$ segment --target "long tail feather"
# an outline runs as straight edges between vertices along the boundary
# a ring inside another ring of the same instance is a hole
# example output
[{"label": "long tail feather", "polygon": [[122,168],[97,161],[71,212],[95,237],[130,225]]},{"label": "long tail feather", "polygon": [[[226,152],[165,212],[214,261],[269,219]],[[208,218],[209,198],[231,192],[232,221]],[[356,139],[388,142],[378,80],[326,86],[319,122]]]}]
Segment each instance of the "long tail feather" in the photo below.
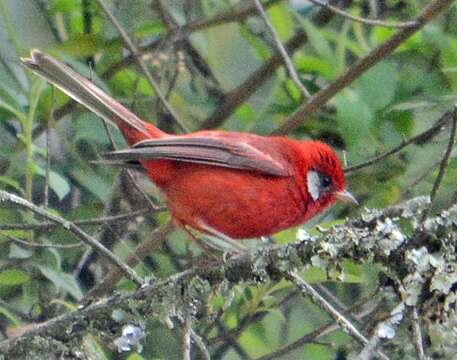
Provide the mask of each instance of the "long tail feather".
[{"label": "long tail feather", "polygon": [[104,119],[118,126],[127,125],[144,134],[150,136],[150,131],[147,130],[143,121],[118,102],[113,99],[90,81],[74,71],[70,67],[48,55],[43,54],[40,50],[31,50],[31,58],[22,58],[21,61],[25,66],[51,83],[75,100]]}]

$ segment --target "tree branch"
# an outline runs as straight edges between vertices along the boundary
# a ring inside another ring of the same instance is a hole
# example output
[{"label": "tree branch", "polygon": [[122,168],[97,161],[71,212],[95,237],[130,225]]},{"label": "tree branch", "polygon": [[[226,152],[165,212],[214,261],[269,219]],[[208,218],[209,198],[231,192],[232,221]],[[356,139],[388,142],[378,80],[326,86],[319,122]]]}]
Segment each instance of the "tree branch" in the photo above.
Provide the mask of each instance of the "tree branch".
[{"label": "tree branch", "polygon": [[[430,284],[435,284],[442,275],[439,271],[427,271],[422,262],[420,267],[414,265],[417,255],[413,256],[420,245],[413,238],[400,232],[400,224],[404,225],[406,220],[415,225],[429,202],[424,198],[416,198],[405,203],[382,210],[368,210],[359,217],[336,226],[319,237],[304,237],[301,241],[285,245],[272,246],[249,252],[231,259],[227,262],[208,267],[194,268],[142,287],[132,294],[124,295],[117,294],[70,313],[65,314],[38,325],[18,338],[0,343],[0,351],[4,356],[14,358],[21,354],[37,351],[52,353],[57,348],[72,351],[65,344],[73,345],[88,330],[98,332],[109,338],[115,336],[116,331],[120,331],[123,324],[112,319],[112,310],[119,309],[134,314],[156,314],[162,318],[179,315],[179,319],[189,308],[189,303],[194,304],[205,303],[215,287],[223,282],[230,287],[240,282],[254,283],[279,279],[284,272],[291,271],[316,263],[316,256],[320,259],[320,266],[325,271],[331,269],[346,258],[356,262],[365,262],[369,259],[382,265],[389,266],[392,276],[397,276],[402,283],[405,301],[411,303],[420,301],[408,298],[412,285],[415,293],[426,293],[429,298],[419,300],[437,308],[429,311],[446,311],[438,308],[444,298],[453,294],[450,288],[438,288],[428,292]],[[446,247],[448,236],[455,237],[454,225],[457,221],[457,204],[436,217],[432,217],[427,220],[429,236],[439,232],[441,241],[433,244],[434,256],[442,256],[442,271],[450,271],[451,254]],[[417,279],[417,275],[424,281],[409,282],[412,278]],[[405,265],[409,266],[410,272],[405,274]]]},{"label": "tree branch", "polygon": [[336,94],[341,90],[348,86],[362,74],[389,55],[411,36],[419,30],[426,24],[452,4],[454,0],[434,0],[427,6],[415,20],[415,25],[400,30],[385,42],[376,48],[346,71],[346,72],[333,82],[315,94],[304,104],[294,111],[294,113],[287,118],[283,125],[278,128],[274,133],[276,135],[287,134],[302,124],[302,122],[309,120],[314,113]]},{"label": "tree branch", "polygon": [[305,87],[300,80],[295,68],[292,60],[289,56],[286,50],[282,44],[280,39],[269,19],[260,1],[261,0],[253,0],[257,8],[260,15],[264,21],[266,26],[272,34],[274,42],[284,62],[287,69],[292,80],[301,92],[305,98],[309,98],[311,95]]},{"label": "tree branch", "polygon": [[[333,319],[340,327],[357,341],[360,343],[365,345],[368,344],[368,339],[364,335],[360,333],[354,325],[350,322],[331,305],[310,285],[299,276],[295,271],[289,271],[284,274],[285,278],[294,283],[297,288],[301,291],[304,296],[310,297],[312,301],[330,315]],[[378,352],[379,357],[384,360],[389,360],[389,358],[381,352]]]},{"label": "tree branch", "polygon": [[[282,63],[282,58],[279,53],[275,53],[261,66],[250,76],[234,89],[228,92],[222,102],[213,112],[210,116],[205,119],[200,126],[200,129],[209,129],[218,127],[230,116],[235,112],[238,107],[242,104],[253,94],[274,74],[276,70]],[[292,54],[309,41],[306,35],[303,31],[298,31],[291,39],[287,41],[284,47],[289,54]],[[317,26],[323,26],[329,22],[333,17],[334,13],[326,9],[321,9],[313,18],[313,23]]]},{"label": "tree branch", "polygon": [[439,133],[444,126],[455,116],[453,112],[449,111],[446,112],[429,128],[415,136],[414,136],[407,140],[403,141],[397,146],[386,152],[362,163],[350,166],[344,169],[345,173],[356,171],[374,164],[386,158],[399,152],[404,148],[413,143],[417,144],[422,143],[429,140]]},{"label": "tree branch", "polygon": [[330,10],[341,16],[354,21],[359,22],[366,25],[374,26],[378,26],[390,28],[407,28],[415,25],[417,21],[410,21],[394,23],[376,19],[368,19],[353,15],[342,10],[328,3],[324,2],[320,0],[308,0],[312,3]]},{"label": "tree branch", "polygon": [[71,232],[79,238],[83,242],[105,257],[125,275],[133,281],[141,285],[143,281],[140,276],[138,276],[134,270],[127,265],[104,246],[73,223],[58,216],[50,213],[22,198],[13,194],[0,190],[0,202],[7,202],[29,210],[36,214],[44,217],[50,221],[60,224],[65,229]]},{"label": "tree branch", "polygon": [[127,47],[131,52],[134,59],[138,64],[145,76],[166,110],[181,129],[186,132],[190,132],[188,128],[173,109],[161,92],[159,85],[155,81],[152,76],[147,66],[141,57],[138,49],[121,25],[114,16],[109,8],[103,0],[97,0],[99,4],[113,25],[118,31]]}]

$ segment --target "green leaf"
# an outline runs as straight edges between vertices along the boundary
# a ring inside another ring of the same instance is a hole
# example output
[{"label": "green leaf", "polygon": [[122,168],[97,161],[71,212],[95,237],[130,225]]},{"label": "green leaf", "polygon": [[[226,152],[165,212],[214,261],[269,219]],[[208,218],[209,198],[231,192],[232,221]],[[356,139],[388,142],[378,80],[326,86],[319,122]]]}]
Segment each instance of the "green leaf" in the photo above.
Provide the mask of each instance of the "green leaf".
[{"label": "green leaf", "polygon": [[356,84],[356,88],[359,94],[361,100],[365,102],[373,111],[381,110],[390,104],[394,98],[398,83],[399,73],[394,63],[385,61],[380,63],[371,69],[362,76],[359,79]]},{"label": "green leaf", "polygon": [[317,283],[321,283],[327,280],[327,275],[325,271],[317,267],[312,266],[307,269],[306,270],[303,274],[303,277],[308,283],[312,284]]},{"label": "green leaf", "polygon": [[77,300],[82,300],[83,294],[76,279],[72,276],[59,270],[56,270],[46,266],[37,266],[43,275],[55,285],[58,290],[62,290],[69,293],[71,295]]},{"label": "green leaf", "polygon": [[[424,50],[424,45],[422,32],[417,32],[410,37],[403,41],[401,45],[394,51],[396,52],[409,51],[413,50],[422,51]],[[394,35],[398,31],[395,29],[383,27],[374,27],[370,34],[370,42],[375,46],[385,42]]]},{"label": "green leaf", "polygon": [[0,306],[0,314],[4,316],[5,318],[9,320],[9,322],[16,326],[21,324],[21,319],[19,318],[14,314],[6,308],[2,306]]},{"label": "green leaf", "polygon": [[8,103],[0,99],[0,107],[4,108],[6,110],[16,117],[22,123],[26,122],[27,116],[18,109],[14,107]]},{"label": "green leaf", "polygon": [[49,9],[49,11],[53,14],[60,12],[68,13],[76,11],[80,11],[80,4],[78,1],[70,0],[54,0],[51,5]]},{"label": "green leaf", "polygon": [[30,281],[30,276],[25,272],[21,270],[14,269],[11,269],[3,271],[0,274],[0,285],[11,286],[21,285],[26,283]]},{"label": "green leaf", "polygon": [[29,258],[31,257],[33,253],[28,249],[21,247],[14,243],[10,244],[9,254],[9,258],[14,259],[24,259]]},{"label": "green leaf", "polygon": [[108,359],[102,348],[91,334],[85,336],[83,340],[83,344],[84,352],[87,357],[88,358],[94,360],[106,360]]},{"label": "green leaf", "polygon": [[[50,187],[58,197],[61,201],[70,191],[70,186],[67,180],[53,170],[50,170],[49,175],[49,185]],[[45,177],[45,170],[39,166],[35,164],[35,172],[39,175]]]},{"label": "green leaf", "polygon": [[91,193],[98,197],[102,202],[106,201],[109,195],[111,190],[112,184],[109,183],[109,178],[103,177],[96,173],[94,170],[87,166],[87,167],[82,166],[77,168],[76,167],[71,170],[71,174],[79,183],[82,186]]},{"label": "green leaf", "polygon": [[343,278],[342,276],[342,281],[346,283],[363,283],[365,279],[363,276],[363,266],[354,263],[350,261],[347,260],[343,262],[342,266],[343,270],[342,272]]},{"label": "green leaf", "polygon": [[246,26],[240,24],[239,28],[239,32],[241,37],[247,41],[251,46],[256,56],[261,60],[266,60],[270,54],[270,50],[265,46],[263,42],[259,40],[259,38],[246,29]]},{"label": "green leaf", "polygon": [[144,360],[144,358],[140,355],[136,353],[132,353],[134,354],[129,355],[127,359],[128,360]]},{"label": "green leaf", "polygon": [[[94,142],[105,145],[109,144],[109,139],[106,132],[105,128],[101,119],[95,115],[91,113],[86,112],[78,116],[78,120],[73,123],[75,130],[74,142],[85,140],[90,142]],[[120,144],[124,143],[120,134],[120,132],[111,125],[108,125],[110,129],[116,144]]]},{"label": "green leaf", "polygon": [[0,183],[2,183],[10,186],[16,190],[17,191],[23,194],[24,192],[19,183],[20,182],[18,182],[11,178],[6,176],[0,176]]},{"label": "green leaf", "polygon": [[334,52],[330,45],[329,41],[323,36],[322,29],[317,29],[309,20],[304,20],[300,17],[298,17],[309,39],[309,43],[318,56],[322,61],[332,65],[336,71],[336,60]]},{"label": "green leaf", "polygon": [[339,128],[348,148],[365,145],[369,143],[372,139],[370,132],[370,127],[373,120],[373,114],[369,107],[363,102],[359,96],[359,94],[348,89],[346,89],[337,96],[335,100],[336,105]]},{"label": "green leaf", "polygon": [[281,5],[271,6],[267,11],[268,16],[272,24],[280,39],[280,40],[284,41],[292,35],[293,25],[293,20],[289,10],[284,6]]},{"label": "green leaf", "polygon": [[74,57],[79,57],[92,56],[102,49],[106,44],[99,40],[101,39],[94,34],[78,34],[80,35],[75,35],[70,39],[58,45],[58,49],[63,52]]},{"label": "green leaf", "polygon": [[296,57],[296,67],[299,72],[310,74],[308,73],[320,75],[327,79],[331,79],[333,76],[335,71],[332,65],[326,62],[324,62],[317,56],[304,55],[298,54]]},{"label": "green leaf", "polygon": [[155,36],[160,34],[166,31],[166,29],[161,22],[157,21],[149,21],[147,22],[142,24],[137,27],[135,31],[135,35],[139,38],[143,38],[151,36]]}]

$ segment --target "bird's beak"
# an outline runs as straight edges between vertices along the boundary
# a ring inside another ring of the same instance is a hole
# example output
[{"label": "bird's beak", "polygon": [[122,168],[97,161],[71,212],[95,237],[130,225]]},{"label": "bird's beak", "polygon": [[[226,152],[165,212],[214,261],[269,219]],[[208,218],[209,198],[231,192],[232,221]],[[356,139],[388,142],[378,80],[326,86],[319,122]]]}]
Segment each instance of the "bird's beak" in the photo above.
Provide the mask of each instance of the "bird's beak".
[{"label": "bird's beak", "polygon": [[336,191],[334,194],[337,199],[346,203],[352,204],[359,205],[359,203],[353,195],[349,192],[345,190],[341,191]]}]

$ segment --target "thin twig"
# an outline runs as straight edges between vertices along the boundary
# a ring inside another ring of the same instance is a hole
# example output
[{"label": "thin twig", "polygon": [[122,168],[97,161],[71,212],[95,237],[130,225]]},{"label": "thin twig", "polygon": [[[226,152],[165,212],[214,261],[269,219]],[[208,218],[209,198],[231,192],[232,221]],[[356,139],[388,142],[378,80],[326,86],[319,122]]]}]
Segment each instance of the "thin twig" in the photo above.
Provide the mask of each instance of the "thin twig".
[{"label": "thin twig", "polygon": [[[325,241],[302,241],[251,251],[231,259],[226,263],[193,268],[144,286],[133,293],[125,294],[115,294],[49,320],[14,339],[0,342],[0,351],[4,357],[14,359],[32,348],[39,349],[30,345],[38,337],[45,339],[43,353],[52,351],[46,344],[53,340],[58,341],[59,345],[68,344],[74,347],[83,334],[89,331],[102,332],[109,328],[112,333],[121,330],[122,323],[112,319],[112,311],[116,308],[129,308],[133,302],[139,310],[156,311],[154,304],[170,304],[170,314],[174,305],[181,304],[181,294],[189,294],[190,288],[194,289],[195,279],[206,281],[211,289],[216,289],[219,284],[228,282],[234,284],[241,282],[245,284],[258,284],[260,269],[262,278],[276,277],[283,272],[281,264],[292,261],[297,268],[305,266],[315,254],[327,254],[329,246],[337,250],[332,256],[333,261],[339,262],[348,259],[355,261],[366,261],[367,257],[375,259],[383,266],[392,267],[392,272],[404,268],[404,263],[398,264],[385,255],[385,247],[373,247],[373,243],[377,241],[381,233],[359,217],[343,225],[337,226],[326,234]],[[422,210],[423,198],[418,198],[408,202],[381,210],[374,220],[404,214],[404,210],[412,211],[410,221],[416,222]],[[405,254],[417,246],[406,236],[405,241],[392,249],[401,260]],[[444,222],[438,232],[452,232],[454,224],[450,222]],[[365,237],[363,242],[353,242],[354,231],[363,233]],[[426,288],[434,274],[428,271],[422,291]],[[457,204],[445,211],[457,211]],[[260,260],[263,267],[254,266]],[[66,331],[71,326],[72,332]],[[413,204],[420,205],[417,209]],[[442,251],[444,248],[434,250]],[[433,307],[433,311],[439,310]],[[199,300],[201,295],[197,295]]]},{"label": "thin twig", "polygon": [[[279,54],[275,54],[239,86],[228,93],[216,109],[202,124],[200,128],[213,128],[219,126],[247,99],[266,81],[271,77],[282,62]],[[198,19],[178,29],[186,34],[204,29],[237,21],[241,21],[256,13],[256,7],[249,0],[249,6],[231,8],[216,15],[212,18]],[[104,79],[109,79],[118,71],[135,62],[132,53],[108,68],[101,76]],[[289,53],[294,52],[301,46],[306,43],[307,38],[303,31],[300,31],[287,42],[285,47]],[[323,8],[313,17],[313,23],[318,26],[322,26],[329,22],[335,13]],[[55,111],[55,119],[61,119],[76,108],[77,102],[73,100],[70,100]],[[141,47],[139,50],[141,54],[148,52],[160,46],[164,41],[173,37],[175,33],[173,32],[163,38]],[[44,130],[43,126],[38,125],[33,132],[33,138],[38,137]],[[266,9],[281,0],[271,0],[264,3]],[[21,143],[17,146],[23,146]]]},{"label": "thin twig", "polygon": [[50,142],[51,144],[50,132],[52,125],[54,122],[55,100],[55,94],[54,87],[51,87],[51,106],[49,115],[48,120],[46,124],[46,161],[45,174],[44,197],[44,202],[43,206],[46,210],[48,208],[49,198],[49,192],[50,170]]},{"label": "thin twig", "polygon": [[455,105],[452,115],[452,125],[449,137],[449,142],[447,148],[440,164],[439,171],[430,194],[430,199],[432,203],[435,198],[441,184],[452,150],[454,145],[457,125],[457,105]]},{"label": "thin twig", "polygon": [[121,36],[124,42],[127,47],[131,52],[135,60],[138,64],[144,74],[165,108],[170,115],[181,129],[186,132],[189,132],[189,130],[173,109],[161,92],[160,87],[153,78],[147,66],[143,60],[138,49],[129,36],[125,30],[117,20],[107,5],[104,0],[97,0],[97,1],[113,25],[117,30]]},{"label": "thin twig", "polygon": [[[227,93],[223,100],[215,110],[200,124],[200,129],[211,129],[219,126],[234,113],[236,109],[240,106],[252,95],[274,74],[276,70],[282,63],[282,59],[280,53],[275,53],[262,65],[237,87]],[[298,31],[291,39],[286,42],[285,47],[286,51],[291,54],[298,50],[302,46],[307,43],[308,39],[304,31]],[[312,21],[316,26],[322,26],[328,23],[333,17],[335,13],[323,8],[314,15]]]},{"label": "thin twig", "polygon": [[[131,170],[127,169],[123,169],[126,173],[129,179],[133,185],[136,190],[140,193],[145,200],[147,205],[153,212],[157,211],[159,207],[154,203],[146,193],[137,183]],[[117,150],[117,147],[114,140],[113,136],[107,123],[105,119],[102,118],[102,122],[104,126],[105,131],[107,135],[111,146],[113,150]]]},{"label": "thin twig", "polygon": [[[255,359],[256,360],[274,360],[280,358],[288,353],[305,345],[316,341],[318,338],[338,329],[340,328],[332,319],[322,325],[293,342],[282,347],[270,353]],[[356,304],[344,311],[342,315],[347,315],[351,314],[358,318],[363,318],[372,313],[373,309],[372,307],[369,311],[359,309],[362,307],[369,301],[372,299],[375,294],[363,298]]]},{"label": "thin twig", "polygon": [[[431,205],[435,199],[445,173],[452,150],[455,142],[455,138],[457,127],[457,105],[454,105],[454,109],[451,114],[452,116],[452,125],[449,136],[449,140],[448,145],[444,154],[440,162],[438,174],[434,182],[432,189],[430,193],[430,201]],[[422,213],[421,223],[424,225],[426,219],[432,207],[430,206]],[[421,230],[418,226],[417,231]]]},{"label": "thin twig", "polygon": [[[313,302],[327,312],[338,324],[341,328],[355,339],[362,344],[368,344],[368,339],[362,334],[341,314],[332,306],[310,285],[305,281],[295,272],[288,271],[290,272],[285,273],[285,277],[289,280],[294,283],[297,288],[306,296],[309,296]],[[381,359],[387,360],[389,358],[381,352],[377,352]]]},{"label": "thin twig", "polygon": [[[251,1],[243,3],[239,7],[238,5],[227,10],[221,12],[217,14],[210,18],[198,19],[191,22],[183,26],[180,30],[185,33],[188,33],[205,29],[212,27],[221,25],[233,22],[241,22],[245,20],[256,13],[256,7],[252,5]],[[263,4],[264,8],[268,8],[275,4],[280,2],[282,0],[268,0]]]},{"label": "thin twig", "polygon": [[191,360],[191,335],[190,331],[191,329],[191,325],[190,316],[186,316],[184,323],[183,345],[183,360]]},{"label": "thin twig", "polygon": [[394,28],[398,29],[411,27],[416,25],[416,20],[403,22],[388,22],[381,20],[373,19],[369,19],[353,15],[342,10],[328,3],[323,2],[319,0],[308,0],[314,4],[323,7],[332,11],[339,15],[354,21],[359,22],[366,25],[386,27],[389,28]]},{"label": "thin twig", "polygon": [[[81,220],[74,221],[73,223],[78,226],[97,225],[114,222],[118,222],[127,221],[137,217],[143,215],[150,213],[150,209],[141,209],[138,210],[122,214],[110,216],[106,216],[93,219]],[[61,225],[56,223],[51,223],[46,221],[34,224],[17,223],[11,224],[0,224],[0,230],[46,230],[54,228]],[[156,210],[159,211],[165,211],[166,209],[164,206]]]},{"label": "thin twig", "polygon": [[379,350],[376,350],[380,343],[384,339],[389,339],[395,336],[395,329],[400,323],[403,318],[404,306],[401,302],[400,304],[395,307],[388,318],[380,321],[376,324],[373,334],[358,355],[353,360],[368,360],[372,359],[375,352],[379,355]]},{"label": "thin twig", "polygon": [[272,34],[274,42],[285,64],[291,78],[296,85],[298,87],[305,98],[309,98],[311,95],[305,87],[300,80],[292,60],[289,56],[273,26],[268,17],[260,1],[261,0],[253,0],[257,8],[257,9],[265,23],[266,26]]},{"label": "thin twig", "polygon": [[[225,346],[226,342],[236,341],[236,338],[246,330],[250,326],[256,323],[261,322],[264,317],[270,313],[267,311],[261,311],[263,312],[248,313],[242,318],[238,321],[238,325],[234,328],[230,329],[226,329],[220,320],[220,317],[224,314],[221,312],[218,319],[216,319],[215,323],[218,328],[218,331],[222,333],[212,338],[208,339],[208,344],[212,346],[215,345],[220,345]],[[292,291],[280,301],[278,303],[275,307],[279,308],[293,299],[298,295],[298,291]],[[207,330],[210,332],[214,329],[214,325]],[[216,353],[220,351],[217,349]]]},{"label": "thin twig", "polygon": [[[168,223],[159,228],[154,230],[149,238],[139,244],[131,255],[129,255],[125,261],[128,265],[133,267],[141,261],[153,251],[159,249],[166,237],[173,228],[173,225],[170,220]],[[119,269],[113,268],[108,273],[102,280],[102,281],[89,291],[86,297],[93,297],[105,294],[113,288],[122,277],[122,273]]]},{"label": "thin twig", "polygon": [[402,29],[382,44],[376,48],[346,71],[346,72],[333,82],[312,96],[309,100],[294,111],[277,130],[272,133],[277,135],[286,134],[298,127],[305,121],[309,120],[314,113],[318,110],[337,93],[357,79],[362,74],[379,62],[388,56],[410,37],[454,2],[454,0],[434,0],[427,6],[415,20],[415,25]]},{"label": "thin twig", "polygon": [[356,171],[374,164],[392,155],[397,153],[410,144],[415,143],[421,142],[425,139],[429,139],[436,135],[446,123],[450,120],[453,115],[452,112],[446,112],[439,119],[436,123],[429,128],[415,136],[407,140],[403,140],[399,145],[384,153],[362,163],[347,167],[344,169],[345,173]]},{"label": "thin twig", "polygon": [[4,236],[9,240],[15,243],[29,247],[49,248],[66,249],[72,249],[80,247],[84,244],[81,242],[73,244],[62,244],[40,243],[34,243],[20,239],[11,235],[10,235],[0,232],[3,236]]},{"label": "thin twig", "polygon": [[410,316],[412,324],[412,330],[411,328],[412,333],[413,341],[416,352],[416,359],[419,360],[425,360],[425,356],[424,351],[422,337],[417,309],[416,307],[412,307],[410,311]]},{"label": "thin twig", "polygon": [[194,341],[201,351],[203,355],[205,360],[210,360],[210,358],[211,358],[208,350],[205,344],[199,335],[194,331],[192,327],[191,328],[190,326],[189,331],[191,337]]},{"label": "thin twig", "polygon": [[80,240],[88,245],[105,257],[121,271],[125,275],[133,281],[139,284],[143,283],[141,277],[136,274],[136,272],[104,246],[73,223],[65,219],[51,213],[16,195],[0,190],[0,202],[6,202],[17,205],[21,207],[29,210],[36,214],[42,216],[50,221],[60,224],[65,229],[76,235]]}]

